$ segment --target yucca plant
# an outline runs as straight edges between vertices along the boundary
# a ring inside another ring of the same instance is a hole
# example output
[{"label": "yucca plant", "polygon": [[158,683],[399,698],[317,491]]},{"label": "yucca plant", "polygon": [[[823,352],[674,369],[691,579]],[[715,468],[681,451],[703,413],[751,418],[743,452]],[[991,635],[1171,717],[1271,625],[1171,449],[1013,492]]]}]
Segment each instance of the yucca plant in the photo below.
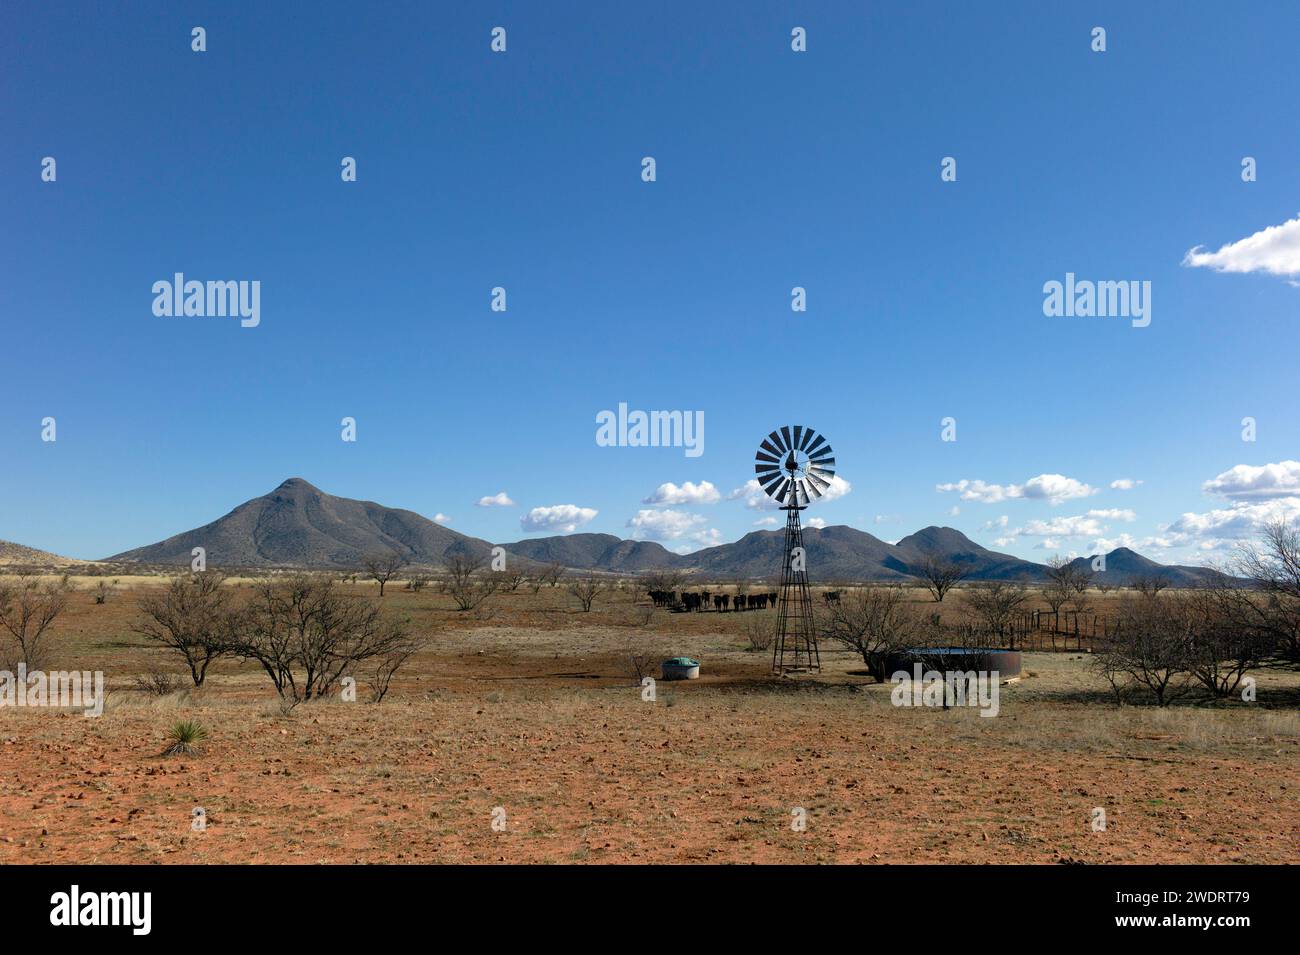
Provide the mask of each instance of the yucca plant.
[{"label": "yucca plant", "polygon": [[168,737],[171,741],[164,751],[162,756],[190,755],[198,753],[200,749],[200,744],[208,738],[208,731],[198,722],[191,720],[181,720],[174,723],[171,728]]}]

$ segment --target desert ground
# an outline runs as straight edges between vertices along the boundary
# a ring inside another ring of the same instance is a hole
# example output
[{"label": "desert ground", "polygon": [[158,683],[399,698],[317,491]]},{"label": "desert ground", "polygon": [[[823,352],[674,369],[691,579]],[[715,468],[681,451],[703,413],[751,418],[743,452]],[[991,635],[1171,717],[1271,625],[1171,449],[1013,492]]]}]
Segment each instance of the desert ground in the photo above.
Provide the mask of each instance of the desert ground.
[{"label": "desert ground", "polygon": [[[162,667],[182,676],[182,661],[132,632],[138,595],[163,586],[161,578],[118,576],[108,601],[97,605],[90,590],[105,578],[74,577],[70,606],[55,622],[53,668],[103,670],[109,690],[104,715],[92,719],[70,710],[0,708],[0,863],[1295,863],[1300,839],[1300,673],[1258,670],[1258,702],[1189,700],[1168,707],[1117,705],[1085,652],[1026,652],[1023,679],[1002,687],[998,717],[980,717],[978,709],[903,708],[890,705],[891,686],[871,683],[854,654],[823,646],[823,673],[772,677],[769,653],[748,649],[746,621],[769,612],[677,614],[654,608],[628,581],[583,612],[562,586],[494,595],[476,611],[462,612],[433,587],[414,594],[391,582],[382,602],[432,639],[399,673],[383,703],[328,698],[284,712],[267,677],[254,664],[220,660],[203,686],[156,696],[136,688],[136,677]],[[654,702],[643,701],[632,656],[658,660],[678,654],[702,661],[700,680],[658,684]],[[199,720],[210,736],[197,755],[162,757],[169,728],[178,718]],[[190,826],[195,806],[206,811],[206,830]],[[1094,809],[1106,813],[1105,831],[1094,831]],[[791,827],[797,809],[806,811],[806,829]],[[346,585],[374,597],[375,584]]]}]

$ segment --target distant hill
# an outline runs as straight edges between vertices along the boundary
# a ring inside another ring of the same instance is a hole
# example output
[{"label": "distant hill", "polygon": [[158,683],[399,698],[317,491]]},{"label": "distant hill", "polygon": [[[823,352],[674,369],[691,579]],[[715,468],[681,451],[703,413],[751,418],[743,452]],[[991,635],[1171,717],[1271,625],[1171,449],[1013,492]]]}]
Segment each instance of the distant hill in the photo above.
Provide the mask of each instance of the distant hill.
[{"label": "distant hill", "polygon": [[[211,524],[108,558],[115,561],[165,565],[188,565],[194,547],[204,547],[210,565],[232,567],[291,567],[350,570],[358,568],[366,555],[396,551],[414,565],[438,565],[455,554],[487,558],[493,545],[487,541],[461,534],[410,511],[327,494],[301,478],[291,478],[269,493],[246,502]],[[967,580],[1008,580],[1035,582],[1045,579],[1046,566],[986,549],[953,528],[930,526],[891,544],[856,528],[841,525],[803,530],[810,575],[819,582],[904,581],[916,577],[932,556],[955,562],[968,569]],[[751,532],[736,541],[681,556],[652,541],[626,540],[607,534],[584,533],[529,539],[500,545],[527,567],[555,562],[572,569],[628,574],[657,569],[692,571],[700,579],[771,579],[779,575],[783,557],[784,530]],[[1186,586],[1211,578],[1215,572],[1202,568],[1161,565],[1123,547],[1106,554],[1106,570],[1097,580],[1123,586],[1142,576],[1164,575],[1173,586]]]},{"label": "distant hill", "polygon": [[[1179,565],[1162,565],[1145,557],[1126,547],[1120,547],[1105,555],[1105,571],[1094,573],[1094,580],[1098,583],[1120,586],[1132,585],[1137,579],[1163,577],[1174,587],[1189,587],[1208,582],[1221,576],[1218,572],[1209,568]],[[1092,558],[1076,558],[1071,564],[1086,569],[1091,569]]]},{"label": "distant hill", "polygon": [[7,566],[55,566],[60,567],[76,565],[84,562],[7,541],[0,540],[0,565]]},{"label": "distant hill", "polygon": [[205,547],[207,561],[214,566],[355,569],[367,555],[397,552],[414,564],[436,564],[457,553],[485,558],[490,552],[490,543],[460,534],[413,512],[327,494],[301,478],[290,478],[266,495],[247,501],[216,521],[147,546],[116,555],[109,560],[159,564],[190,564],[193,547]]},{"label": "distant hill", "polygon": [[956,563],[966,569],[970,580],[1000,580],[1029,581],[1042,579],[1045,566],[986,549],[953,528],[930,526],[898,541],[893,550],[900,564],[895,567],[908,573],[919,574],[928,558],[938,558]]},{"label": "distant hill", "polygon": [[[888,564],[893,552],[892,546],[868,533],[843,525],[822,528],[804,528],[803,536],[809,570],[819,580],[859,579],[890,580],[905,579],[906,574]],[[738,541],[701,550],[686,556],[686,565],[701,575],[720,578],[769,577],[780,574],[784,553],[784,529],[775,531],[757,531],[746,534]]]},{"label": "distant hill", "polygon": [[683,567],[687,562],[686,558],[671,552],[656,542],[626,540],[607,534],[578,533],[569,535],[527,540],[503,545],[507,552],[542,563],[558,562],[569,568],[629,573],[640,572],[645,570]]}]

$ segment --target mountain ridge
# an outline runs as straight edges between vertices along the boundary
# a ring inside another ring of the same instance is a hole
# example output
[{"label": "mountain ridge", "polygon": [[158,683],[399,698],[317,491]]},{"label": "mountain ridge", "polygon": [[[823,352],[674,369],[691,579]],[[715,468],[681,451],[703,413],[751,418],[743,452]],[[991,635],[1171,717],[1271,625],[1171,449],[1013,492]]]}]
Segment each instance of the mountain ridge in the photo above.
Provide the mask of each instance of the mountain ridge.
[{"label": "mountain ridge", "polygon": [[[190,564],[194,547],[204,547],[208,562],[215,566],[352,570],[370,554],[396,552],[415,565],[436,565],[458,555],[487,559],[496,544],[449,529],[412,511],[329,494],[295,476],[268,493],[245,502],[215,521],[149,545],[119,553],[106,560],[152,564]],[[848,524],[803,529],[809,567],[816,579],[827,582],[859,580],[905,581],[920,575],[927,559],[937,557],[966,568],[968,580],[1037,582],[1045,579],[1047,566],[987,549],[954,528],[930,525],[891,544]],[[705,578],[770,578],[779,573],[784,551],[784,530],[749,531],[738,540],[683,555],[670,551],[657,542],[622,538],[610,534],[584,533],[525,539],[498,545],[530,566],[558,562],[570,569],[614,573],[637,573],[658,569],[688,571]],[[1201,581],[1214,573],[1206,568],[1161,565],[1125,547],[1106,555],[1106,570],[1098,579],[1121,585],[1143,576],[1163,575],[1176,587]],[[1092,558],[1077,558],[1073,563],[1086,565]]]}]

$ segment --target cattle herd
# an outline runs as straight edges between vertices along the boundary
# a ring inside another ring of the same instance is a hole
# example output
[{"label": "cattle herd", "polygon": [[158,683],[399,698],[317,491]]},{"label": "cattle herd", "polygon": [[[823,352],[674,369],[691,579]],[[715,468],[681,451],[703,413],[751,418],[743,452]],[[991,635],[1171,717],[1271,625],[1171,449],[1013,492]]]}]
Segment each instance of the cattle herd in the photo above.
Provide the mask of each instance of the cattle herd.
[{"label": "cattle herd", "polygon": [[751,594],[713,594],[709,591],[683,592],[653,590],[648,592],[654,606],[663,607],[679,612],[700,611],[707,610],[711,601],[714,611],[723,612],[729,611],[762,610],[777,605],[777,592]]}]

